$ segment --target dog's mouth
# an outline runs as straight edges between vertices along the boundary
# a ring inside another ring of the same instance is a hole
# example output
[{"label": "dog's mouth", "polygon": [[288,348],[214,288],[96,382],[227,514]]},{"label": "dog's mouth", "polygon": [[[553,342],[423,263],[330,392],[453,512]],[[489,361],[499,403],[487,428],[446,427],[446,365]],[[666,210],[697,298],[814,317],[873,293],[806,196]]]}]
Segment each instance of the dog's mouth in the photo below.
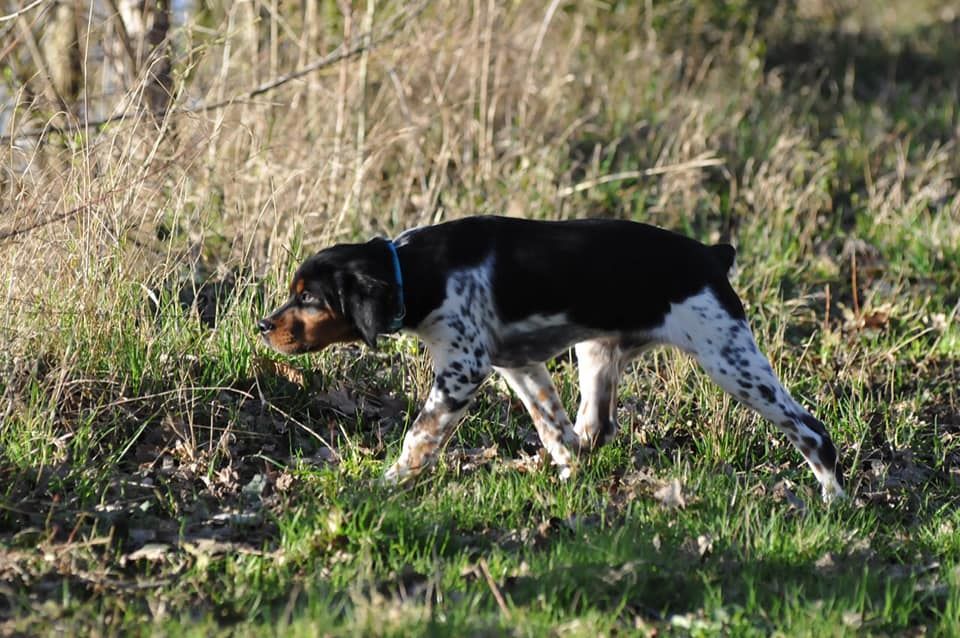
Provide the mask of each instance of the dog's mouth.
[{"label": "dog's mouth", "polygon": [[278,352],[288,355],[296,355],[319,351],[334,343],[355,340],[354,328],[344,318],[328,309],[318,310],[313,309],[305,310],[301,308],[286,306],[257,323],[263,342]]},{"label": "dog's mouth", "polygon": [[286,355],[296,355],[305,354],[322,349],[322,347],[310,348],[304,344],[299,342],[287,340],[278,340],[268,333],[266,334],[261,334],[261,338],[266,345],[277,352]]}]

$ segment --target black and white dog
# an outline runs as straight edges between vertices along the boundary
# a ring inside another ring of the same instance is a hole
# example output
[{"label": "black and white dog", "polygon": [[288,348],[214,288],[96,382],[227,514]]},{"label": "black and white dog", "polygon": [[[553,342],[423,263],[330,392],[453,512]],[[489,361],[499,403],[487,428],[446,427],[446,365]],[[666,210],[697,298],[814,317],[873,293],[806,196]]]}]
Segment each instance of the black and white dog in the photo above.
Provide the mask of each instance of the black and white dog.
[{"label": "black and white dog", "polygon": [[[731,245],[708,246],[669,231],[638,223],[610,220],[546,222],[496,217],[472,217],[406,231],[393,242],[379,237],[363,244],[339,244],[311,256],[295,273],[287,303],[258,324],[265,342],[287,355],[316,351],[334,342],[361,340],[373,347],[378,335],[403,330],[419,336],[431,352],[436,377],[423,409],[407,433],[399,459],[386,471],[385,479],[396,482],[414,477],[433,462],[480,386],[493,370],[502,375],[530,413],[543,444],[564,479],[574,471],[576,456],[610,440],[616,432],[616,389],[621,372],[634,357],[651,346],[671,344],[692,355],[722,388],[775,424],[802,454],[820,482],[825,500],[844,494],[835,448],[823,424],[799,405],[783,387],[754,341],[742,304],[726,278],[736,253]],[[581,400],[575,424],[568,419],[544,363],[574,345],[578,359]]]}]

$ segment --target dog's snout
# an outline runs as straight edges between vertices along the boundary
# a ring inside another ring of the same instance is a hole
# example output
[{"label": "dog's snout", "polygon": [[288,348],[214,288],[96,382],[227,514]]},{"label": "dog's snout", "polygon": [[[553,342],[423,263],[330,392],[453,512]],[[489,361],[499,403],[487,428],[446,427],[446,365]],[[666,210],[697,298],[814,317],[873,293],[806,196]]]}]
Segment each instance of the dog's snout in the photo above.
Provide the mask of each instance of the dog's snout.
[{"label": "dog's snout", "polygon": [[259,331],[263,334],[267,333],[274,329],[274,323],[268,319],[262,319],[257,324]]}]

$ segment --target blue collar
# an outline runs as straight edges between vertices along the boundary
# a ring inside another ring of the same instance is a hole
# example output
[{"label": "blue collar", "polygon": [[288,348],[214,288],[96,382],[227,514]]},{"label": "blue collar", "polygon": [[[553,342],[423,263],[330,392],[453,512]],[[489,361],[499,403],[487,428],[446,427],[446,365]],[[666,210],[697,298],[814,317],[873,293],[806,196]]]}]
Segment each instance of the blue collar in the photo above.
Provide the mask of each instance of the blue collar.
[{"label": "blue collar", "polygon": [[389,328],[390,333],[398,331],[402,328],[406,312],[404,297],[402,273],[397,248],[393,241],[387,239],[387,245],[391,253],[394,273],[397,287],[398,307],[397,313],[393,318]]}]

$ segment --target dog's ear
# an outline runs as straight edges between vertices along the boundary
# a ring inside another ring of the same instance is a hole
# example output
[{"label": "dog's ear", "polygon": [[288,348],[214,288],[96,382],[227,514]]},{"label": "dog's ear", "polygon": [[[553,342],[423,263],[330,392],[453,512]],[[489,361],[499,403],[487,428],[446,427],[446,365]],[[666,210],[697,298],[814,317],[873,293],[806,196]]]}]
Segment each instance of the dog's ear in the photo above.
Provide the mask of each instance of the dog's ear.
[{"label": "dog's ear", "polygon": [[377,336],[388,331],[391,323],[393,302],[391,287],[383,281],[362,274],[340,271],[335,277],[342,314],[353,326],[359,337],[371,348],[375,348]]}]

